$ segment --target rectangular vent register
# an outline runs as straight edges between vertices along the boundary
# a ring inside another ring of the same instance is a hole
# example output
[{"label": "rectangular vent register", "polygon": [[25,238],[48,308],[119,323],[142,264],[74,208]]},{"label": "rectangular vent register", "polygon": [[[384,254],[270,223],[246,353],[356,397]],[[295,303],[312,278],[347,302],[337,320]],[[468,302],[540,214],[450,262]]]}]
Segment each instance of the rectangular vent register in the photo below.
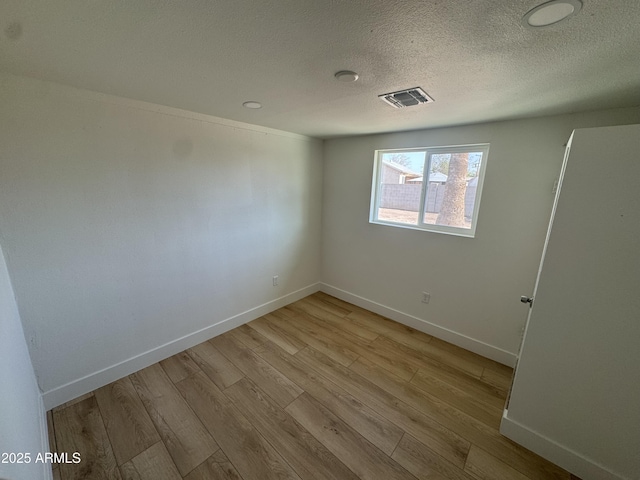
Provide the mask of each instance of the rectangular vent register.
[{"label": "rectangular vent register", "polygon": [[426,92],[419,87],[412,88],[380,95],[379,98],[395,108],[401,108],[413,106],[430,103],[434,101]]}]

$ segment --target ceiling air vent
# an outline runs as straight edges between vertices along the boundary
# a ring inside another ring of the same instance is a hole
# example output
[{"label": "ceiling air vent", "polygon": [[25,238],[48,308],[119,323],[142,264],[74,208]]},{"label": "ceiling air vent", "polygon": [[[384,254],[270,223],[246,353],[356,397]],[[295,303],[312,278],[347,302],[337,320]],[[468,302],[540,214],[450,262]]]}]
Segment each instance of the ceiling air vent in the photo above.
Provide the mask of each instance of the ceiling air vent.
[{"label": "ceiling air vent", "polygon": [[390,93],[379,95],[379,98],[395,108],[400,108],[429,103],[435,101],[430,97],[419,87],[412,88]]}]

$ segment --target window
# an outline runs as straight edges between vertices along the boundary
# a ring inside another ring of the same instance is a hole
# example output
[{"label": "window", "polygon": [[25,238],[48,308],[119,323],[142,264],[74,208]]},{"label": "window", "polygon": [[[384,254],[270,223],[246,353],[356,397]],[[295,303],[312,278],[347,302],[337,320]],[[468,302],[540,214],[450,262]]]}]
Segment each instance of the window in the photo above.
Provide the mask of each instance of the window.
[{"label": "window", "polygon": [[388,150],[379,150],[375,152],[375,157],[370,216],[370,222],[380,224],[472,237],[475,233],[483,180],[489,144]]}]

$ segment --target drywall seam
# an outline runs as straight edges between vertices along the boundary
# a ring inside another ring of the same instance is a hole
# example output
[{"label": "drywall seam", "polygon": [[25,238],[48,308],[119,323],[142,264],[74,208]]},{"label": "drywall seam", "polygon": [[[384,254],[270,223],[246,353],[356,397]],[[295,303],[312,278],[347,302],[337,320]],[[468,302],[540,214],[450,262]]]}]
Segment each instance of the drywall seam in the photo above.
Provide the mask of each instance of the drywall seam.
[{"label": "drywall seam", "polygon": [[396,321],[480,355],[511,367],[515,366],[517,355],[485,343],[462,334],[397,310],[325,283],[320,283],[320,290],[326,293]]},{"label": "drywall seam", "polygon": [[526,426],[508,417],[508,410],[504,410],[500,427],[500,433],[528,449],[536,453],[585,480],[595,479],[602,480],[632,480],[629,478],[620,476],[574,451],[530,429]]},{"label": "drywall seam", "polygon": [[310,285],[204,328],[128,359],[43,393],[42,397],[46,410],[48,410],[149,366],[182,351],[280,308],[303,298],[320,290],[318,282]]}]

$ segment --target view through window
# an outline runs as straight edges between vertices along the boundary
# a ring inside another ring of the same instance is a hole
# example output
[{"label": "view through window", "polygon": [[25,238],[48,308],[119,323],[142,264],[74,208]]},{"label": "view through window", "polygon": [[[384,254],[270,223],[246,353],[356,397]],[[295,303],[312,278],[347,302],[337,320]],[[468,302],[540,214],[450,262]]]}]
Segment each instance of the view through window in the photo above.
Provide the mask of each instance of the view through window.
[{"label": "view through window", "polygon": [[474,236],[486,161],[489,144],[413,149],[383,150],[376,151],[370,222],[468,236]]}]

